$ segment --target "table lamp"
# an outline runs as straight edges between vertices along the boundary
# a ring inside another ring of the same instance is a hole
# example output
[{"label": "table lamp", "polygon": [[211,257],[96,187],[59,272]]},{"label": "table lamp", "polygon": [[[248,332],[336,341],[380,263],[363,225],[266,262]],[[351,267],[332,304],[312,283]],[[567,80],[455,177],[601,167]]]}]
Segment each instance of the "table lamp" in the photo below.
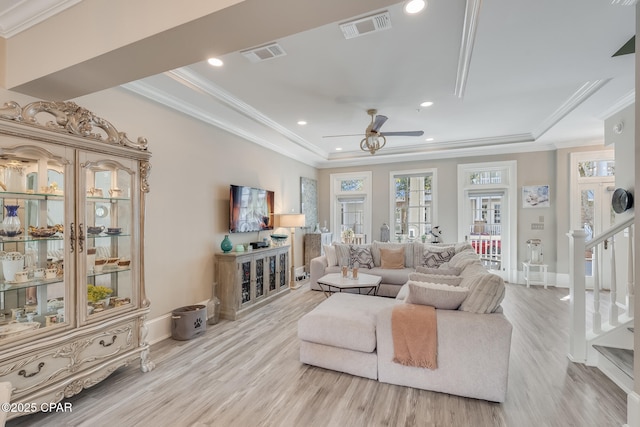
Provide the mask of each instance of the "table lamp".
[{"label": "table lamp", "polygon": [[279,222],[279,227],[285,227],[290,229],[291,237],[291,244],[290,281],[289,283],[290,289],[296,289],[300,287],[299,285],[296,285],[295,276],[295,252],[294,248],[295,234],[295,227],[305,227],[305,214],[297,214],[291,213],[293,214],[281,214],[278,216]]}]

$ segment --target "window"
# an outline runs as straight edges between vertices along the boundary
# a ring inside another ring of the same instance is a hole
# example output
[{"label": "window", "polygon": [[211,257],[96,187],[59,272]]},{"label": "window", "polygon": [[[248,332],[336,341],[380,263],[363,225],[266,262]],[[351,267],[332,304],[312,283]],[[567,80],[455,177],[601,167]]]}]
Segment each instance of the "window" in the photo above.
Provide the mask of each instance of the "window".
[{"label": "window", "polygon": [[353,230],[357,243],[364,243],[371,240],[371,234],[372,230],[371,223],[371,172],[357,172],[355,173],[331,174],[331,201],[330,205],[331,215],[331,230],[333,234],[333,239],[339,241],[343,232],[347,229]]},{"label": "window", "polygon": [[423,235],[428,235],[434,225],[434,188],[435,174],[434,170],[425,170],[421,171],[400,171],[391,173],[392,231],[399,238],[412,240]]}]

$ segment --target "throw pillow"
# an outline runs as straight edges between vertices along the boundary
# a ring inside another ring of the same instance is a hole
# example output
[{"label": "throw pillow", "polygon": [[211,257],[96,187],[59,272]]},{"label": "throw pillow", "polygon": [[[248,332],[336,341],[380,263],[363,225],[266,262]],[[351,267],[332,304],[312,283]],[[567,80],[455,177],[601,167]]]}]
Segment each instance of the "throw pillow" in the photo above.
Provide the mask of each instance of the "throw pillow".
[{"label": "throw pillow", "polygon": [[348,265],[350,261],[350,245],[338,243],[333,245],[335,247],[336,253],[337,265]]},{"label": "throw pillow", "polygon": [[404,264],[406,267],[413,268],[414,266],[414,244],[410,243],[398,243],[384,242],[374,241],[371,245],[371,250],[374,261],[376,267],[381,267],[381,254],[380,249],[384,248],[387,249],[393,249],[404,248]]},{"label": "throw pillow", "polygon": [[456,276],[461,275],[462,269],[451,267],[442,267],[445,265],[443,264],[438,268],[433,268],[421,266],[416,267],[416,272],[426,274],[448,275],[452,275]]},{"label": "throw pillow", "polygon": [[329,267],[338,265],[337,257],[336,252],[336,248],[330,245],[323,245],[323,250]]},{"label": "throw pillow", "polygon": [[423,254],[422,266],[424,266],[432,268],[436,268],[440,265],[445,262],[449,262],[451,258],[456,254],[453,248],[448,248],[444,247],[442,248],[431,246],[425,247]]},{"label": "throw pillow", "polygon": [[505,287],[503,279],[499,276],[491,273],[486,273],[463,278],[460,286],[468,287],[470,292],[468,297],[462,304],[459,309],[465,311],[475,313],[491,313],[497,310],[505,295]]},{"label": "throw pillow", "polygon": [[437,283],[444,284],[452,286],[459,286],[463,279],[460,277],[448,275],[442,275],[426,274],[414,272],[410,273],[408,277],[409,281],[422,282]]},{"label": "throw pillow", "polygon": [[372,255],[369,246],[362,246],[350,245],[350,260],[351,265],[361,268],[367,267],[366,268],[370,269],[374,267],[374,263]]},{"label": "throw pillow", "polygon": [[404,267],[405,252],[403,247],[394,249],[388,248],[380,248],[381,260],[381,267],[384,269],[403,269]]},{"label": "throw pillow", "polygon": [[469,293],[469,289],[460,287],[434,283],[416,282],[410,280],[407,284],[408,286],[408,293],[405,299],[405,303],[428,305],[435,307],[436,309],[453,310],[458,309]]},{"label": "throw pillow", "polygon": [[480,261],[478,254],[475,253],[475,251],[464,250],[464,251],[458,253],[453,256],[449,261],[449,265],[452,267],[463,269],[467,266],[474,263],[479,263]]}]

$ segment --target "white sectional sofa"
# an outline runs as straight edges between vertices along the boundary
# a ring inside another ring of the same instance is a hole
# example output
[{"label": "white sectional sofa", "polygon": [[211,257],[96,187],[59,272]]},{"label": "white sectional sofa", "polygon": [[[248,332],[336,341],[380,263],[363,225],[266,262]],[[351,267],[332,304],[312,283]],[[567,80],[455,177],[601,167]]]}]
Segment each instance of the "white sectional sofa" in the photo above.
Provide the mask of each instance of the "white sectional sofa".
[{"label": "white sectional sofa", "polygon": [[[458,253],[466,249],[472,249],[469,243],[462,243],[443,245],[424,244],[420,242],[402,243],[386,243],[374,241],[373,243],[362,245],[334,244],[329,247],[324,247],[325,255],[312,259],[310,263],[310,289],[315,290],[322,290],[316,281],[323,276],[330,273],[337,273],[341,271],[341,259],[351,258],[350,247],[368,249],[371,254],[373,262],[370,269],[365,265],[360,265],[360,272],[380,276],[382,280],[377,293],[381,296],[396,297],[402,285],[407,282],[409,273],[414,272],[416,267],[425,264],[425,252],[431,253],[435,256],[436,252],[447,251],[452,248],[453,253]],[[402,268],[385,268],[381,254],[383,250],[403,248],[404,252],[404,259]],[[334,251],[335,255],[330,254]]]},{"label": "white sectional sofa", "polygon": [[[300,359],[303,363],[394,384],[498,402],[506,400],[512,327],[499,305],[504,296],[504,283],[501,278],[486,271],[473,251],[467,248],[460,251],[441,268],[448,275],[407,273],[404,285],[398,286],[399,292],[396,298],[340,293],[333,294],[299,320]],[[393,307],[407,302],[436,306],[437,324],[437,369],[430,369],[403,365],[395,362],[391,320]],[[462,293],[462,301],[456,309],[442,309],[443,301],[448,299],[438,292],[444,288],[444,295]],[[454,289],[433,283],[439,281],[459,284]]]}]

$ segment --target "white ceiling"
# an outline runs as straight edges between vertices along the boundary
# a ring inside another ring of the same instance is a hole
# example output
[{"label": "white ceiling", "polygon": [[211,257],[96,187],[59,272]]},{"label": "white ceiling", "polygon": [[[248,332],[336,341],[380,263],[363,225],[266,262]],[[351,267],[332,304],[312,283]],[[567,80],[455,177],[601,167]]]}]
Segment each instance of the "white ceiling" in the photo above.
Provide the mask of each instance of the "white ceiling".
[{"label": "white ceiling", "polygon": [[[415,16],[404,15],[401,2],[388,8],[393,28],[347,40],[343,36],[338,22],[277,40],[264,40],[278,43],[287,55],[253,64],[237,51],[222,56],[224,67],[212,68],[205,61],[127,84],[125,88],[303,162],[319,167],[329,167],[517,151],[524,151],[603,142],[605,117],[634,102],[634,54],[613,58],[612,54],[635,34],[635,7],[620,4],[634,1],[580,0],[430,0],[426,10]],[[359,142],[369,121],[366,110],[372,108],[389,117],[382,131],[424,130],[424,137],[388,137],[387,146],[373,156],[359,150]],[[0,1],[0,29],[5,29],[5,12],[14,2]],[[418,105],[425,100],[433,101],[435,105],[423,109]],[[308,121],[306,126],[298,126],[299,119]],[[63,8],[75,3],[61,1]],[[324,138],[343,134],[355,136]]]}]

